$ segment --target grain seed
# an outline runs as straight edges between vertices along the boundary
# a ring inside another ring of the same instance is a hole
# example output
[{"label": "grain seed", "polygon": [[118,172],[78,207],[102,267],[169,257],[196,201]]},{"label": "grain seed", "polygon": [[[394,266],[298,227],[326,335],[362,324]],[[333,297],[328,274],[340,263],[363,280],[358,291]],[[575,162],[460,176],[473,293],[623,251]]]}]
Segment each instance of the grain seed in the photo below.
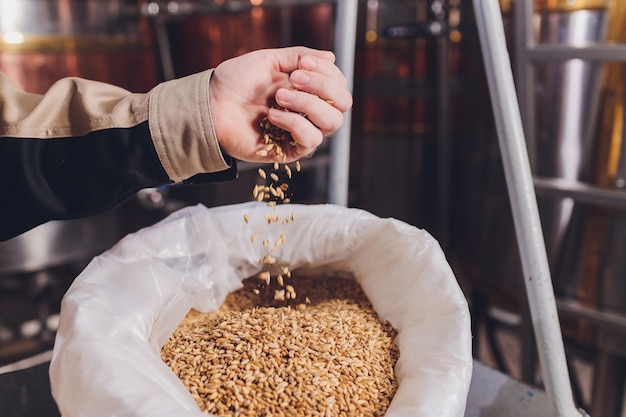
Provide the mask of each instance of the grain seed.
[{"label": "grain seed", "polygon": [[268,280],[268,278],[271,278],[270,272],[268,271],[261,271],[258,276],[259,280],[264,281],[264,282]]},{"label": "grain seed", "polygon": [[296,299],[287,288],[269,287],[269,292],[258,288],[257,280],[244,280],[242,288],[228,295],[223,306],[216,311],[205,314],[192,310],[161,349],[161,357],[187,388],[202,411],[221,417],[273,415],[277,417],[289,415],[304,415],[312,417],[383,417],[399,386],[393,369],[400,354],[394,342],[397,332],[387,323],[381,322],[355,279],[338,276],[319,277],[296,277],[300,289],[315,298],[315,304]]},{"label": "grain seed", "polygon": [[274,296],[274,300],[279,301],[284,301],[285,299],[285,290],[275,290]]}]

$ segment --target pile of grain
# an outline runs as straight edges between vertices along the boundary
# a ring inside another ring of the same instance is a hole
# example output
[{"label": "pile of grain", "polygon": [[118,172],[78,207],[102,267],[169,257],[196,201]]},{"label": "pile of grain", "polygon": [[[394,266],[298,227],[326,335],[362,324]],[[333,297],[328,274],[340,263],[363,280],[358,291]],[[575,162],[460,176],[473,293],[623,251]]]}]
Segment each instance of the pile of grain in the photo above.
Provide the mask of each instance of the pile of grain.
[{"label": "pile of grain", "polygon": [[[300,294],[306,294],[306,299],[274,300],[275,284],[266,286],[255,277],[244,281],[244,288],[231,294],[221,309],[206,315],[192,310],[162,349],[162,358],[184,383],[202,410],[221,416],[383,416],[398,386],[393,369],[400,353],[394,343],[395,331],[389,324],[381,323],[358,284],[350,277],[295,277]],[[258,295],[251,289],[259,289]]]}]

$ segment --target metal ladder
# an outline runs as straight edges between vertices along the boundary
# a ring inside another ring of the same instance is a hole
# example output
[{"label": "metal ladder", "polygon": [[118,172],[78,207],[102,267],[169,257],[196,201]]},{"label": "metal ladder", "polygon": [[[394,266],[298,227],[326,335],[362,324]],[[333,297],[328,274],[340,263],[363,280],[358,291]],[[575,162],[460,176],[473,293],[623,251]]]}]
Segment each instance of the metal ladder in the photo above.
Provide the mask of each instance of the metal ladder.
[{"label": "metal ladder", "polygon": [[482,50],[504,168],[524,275],[524,280],[537,347],[542,376],[552,411],[553,417],[586,415],[584,411],[577,409],[574,403],[560,325],[537,204],[534,186],[511,67],[499,4],[496,0],[473,0]]}]

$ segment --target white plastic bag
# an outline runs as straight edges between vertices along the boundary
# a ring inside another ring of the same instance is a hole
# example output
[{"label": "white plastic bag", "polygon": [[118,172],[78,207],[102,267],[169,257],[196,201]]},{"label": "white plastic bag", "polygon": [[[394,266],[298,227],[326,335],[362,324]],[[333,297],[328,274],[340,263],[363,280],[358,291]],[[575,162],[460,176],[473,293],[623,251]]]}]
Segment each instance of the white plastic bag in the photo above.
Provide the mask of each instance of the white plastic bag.
[{"label": "white plastic bag", "polygon": [[[228,293],[240,287],[242,280],[259,272],[263,246],[250,242],[252,232],[273,242],[284,232],[287,239],[278,255],[279,261],[293,270],[305,268],[351,271],[363,288],[382,320],[387,320],[398,330],[399,360],[396,367],[399,388],[386,413],[386,417],[463,417],[472,369],[470,319],[466,301],[438,243],[427,232],[393,219],[382,219],[364,211],[329,205],[282,205],[272,208],[263,203],[247,203],[209,209],[199,206],[182,209],[159,223],[128,236],[107,252],[95,258],[75,280],[62,301],[60,326],[57,334],[50,370],[52,393],[64,417],[131,416],[159,417],[204,416],[182,383],[160,358],[159,350],[192,307],[205,312],[218,308]],[[286,225],[279,222],[269,224],[263,216],[271,214],[290,219],[292,211],[298,218]],[[244,222],[243,215],[248,213],[249,223]]]}]

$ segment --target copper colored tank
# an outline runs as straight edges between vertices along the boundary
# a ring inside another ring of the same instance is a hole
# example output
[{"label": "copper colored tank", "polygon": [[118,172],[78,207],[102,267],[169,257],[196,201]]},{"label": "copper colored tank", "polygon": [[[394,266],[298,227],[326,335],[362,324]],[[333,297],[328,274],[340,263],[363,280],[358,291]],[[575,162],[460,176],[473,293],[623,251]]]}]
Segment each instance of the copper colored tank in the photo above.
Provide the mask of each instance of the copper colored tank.
[{"label": "copper colored tank", "polygon": [[30,92],[43,93],[60,77],[75,76],[111,83],[136,92],[146,91],[156,84],[155,63],[145,25],[139,18],[139,6],[137,0],[3,0],[0,4],[0,70],[9,76],[17,85]]},{"label": "copper colored tank", "polygon": [[330,2],[306,1],[240,1],[230,0],[222,1],[193,0],[179,3],[180,10],[176,13],[163,12],[166,22],[175,76],[179,77],[214,67],[224,60],[258,49],[302,45],[320,49],[333,49],[333,27],[335,6]]}]

